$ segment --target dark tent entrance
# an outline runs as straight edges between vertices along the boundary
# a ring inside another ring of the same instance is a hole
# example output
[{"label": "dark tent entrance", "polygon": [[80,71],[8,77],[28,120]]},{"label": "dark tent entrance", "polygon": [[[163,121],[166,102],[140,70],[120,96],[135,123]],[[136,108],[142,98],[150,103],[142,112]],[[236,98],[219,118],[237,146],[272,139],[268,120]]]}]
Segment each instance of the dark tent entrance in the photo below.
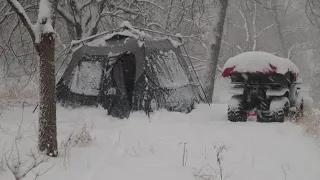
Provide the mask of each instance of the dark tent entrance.
[{"label": "dark tent entrance", "polygon": [[75,52],[66,70],[57,85],[57,100],[64,106],[96,106],[100,105],[104,108],[108,110],[108,114],[120,118],[128,118],[132,111],[144,111],[148,114],[153,111],[159,109],[166,109],[170,111],[189,112],[194,108],[194,104],[202,101],[200,94],[199,87],[194,81],[193,75],[189,72],[188,65],[185,61],[179,48],[174,47],[169,40],[144,40],[143,44],[138,40],[131,37],[117,35],[109,39],[105,40],[105,46],[84,45]]},{"label": "dark tent entrance", "polygon": [[126,118],[129,112],[133,109],[133,103],[134,99],[133,98],[135,90],[136,64],[136,60],[134,54],[130,52],[126,52],[118,56],[113,58],[116,62],[111,66],[107,66],[105,70],[107,75],[103,76],[102,83],[102,90],[108,90],[108,92],[101,92],[102,97],[105,97],[103,101],[102,106],[106,109],[108,109],[108,114],[110,114],[118,117],[123,111]]}]

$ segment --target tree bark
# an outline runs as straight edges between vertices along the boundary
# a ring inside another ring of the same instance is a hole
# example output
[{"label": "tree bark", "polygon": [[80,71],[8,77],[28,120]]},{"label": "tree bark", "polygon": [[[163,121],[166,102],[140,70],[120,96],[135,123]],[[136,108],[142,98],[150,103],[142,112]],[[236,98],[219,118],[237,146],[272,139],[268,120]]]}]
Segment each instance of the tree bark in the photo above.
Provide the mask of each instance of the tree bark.
[{"label": "tree bark", "polygon": [[[55,62],[54,57],[55,45],[55,41],[54,32],[47,32],[43,31],[39,32],[35,31],[32,27],[34,26],[18,1],[14,0],[6,0],[18,16],[19,18],[27,29],[32,39],[35,48],[40,58],[39,70],[40,72],[40,89],[39,128],[38,143],[38,147],[40,151],[45,151],[48,156],[55,157],[58,155],[57,138],[56,115],[56,104],[55,81]],[[58,1],[54,0],[49,0],[51,8],[47,7],[48,9],[52,9],[51,17],[43,17],[39,14],[37,25],[39,29],[44,29],[44,26],[49,25],[45,23],[51,23],[52,28],[54,28],[55,22],[55,13],[57,9]],[[51,18],[49,22],[47,18]]]},{"label": "tree bark", "polygon": [[208,83],[209,83],[205,89],[205,92],[208,99],[208,103],[212,103],[213,91],[214,91],[215,77],[216,74],[219,57],[220,50],[221,46],[221,42],[223,34],[224,24],[227,11],[228,4],[228,0],[219,0],[220,6],[219,20],[218,21],[216,27],[212,27],[216,30],[214,30],[215,42],[211,45],[210,50],[210,58],[211,60],[208,66]]},{"label": "tree bark", "polygon": [[56,114],[55,76],[55,68],[54,53],[55,41],[52,33],[48,34],[42,34],[40,43],[36,44],[37,51],[40,58],[40,64],[39,68],[40,72],[40,99],[39,112],[40,110],[39,119],[39,133],[38,146],[41,151],[45,151],[49,156],[54,157],[58,156],[57,139]]}]

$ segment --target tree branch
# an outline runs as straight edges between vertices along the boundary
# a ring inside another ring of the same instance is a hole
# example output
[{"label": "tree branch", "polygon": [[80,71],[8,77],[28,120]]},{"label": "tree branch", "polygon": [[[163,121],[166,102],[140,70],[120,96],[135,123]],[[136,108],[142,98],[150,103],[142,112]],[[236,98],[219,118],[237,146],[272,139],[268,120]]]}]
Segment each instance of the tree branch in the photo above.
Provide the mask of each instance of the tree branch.
[{"label": "tree branch", "polygon": [[10,5],[14,12],[16,12],[16,13],[28,31],[33,41],[35,40],[35,35],[34,26],[27,15],[25,11],[21,5],[17,0],[6,0],[9,5]]},{"label": "tree branch", "polygon": [[274,26],[275,24],[274,23],[270,25],[265,28],[256,35],[256,38],[260,36],[263,32]]},{"label": "tree branch", "polygon": [[76,6],[79,6],[77,7],[79,11],[80,10],[81,11],[82,10],[86,7],[93,3],[94,0],[88,0],[82,4]]},{"label": "tree branch", "polygon": [[57,10],[60,15],[69,23],[74,25],[76,22],[75,23],[74,18],[70,12],[60,5],[58,5]]}]

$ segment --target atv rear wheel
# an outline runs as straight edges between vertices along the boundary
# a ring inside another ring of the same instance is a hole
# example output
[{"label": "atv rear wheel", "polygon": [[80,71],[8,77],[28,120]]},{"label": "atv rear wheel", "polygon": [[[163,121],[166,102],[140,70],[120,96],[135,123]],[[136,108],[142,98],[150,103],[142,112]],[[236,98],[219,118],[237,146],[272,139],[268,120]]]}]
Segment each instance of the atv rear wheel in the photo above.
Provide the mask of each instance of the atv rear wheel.
[{"label": "atv rear wheel", "polygon": [[[272,109],[272,120],[274,122],[280,122],[280,123],[284,122],[285,117],[288,117],[289,113],[290,106],[289,101],[287,97],[281,97],[283,98],[278,98],[271,101],[273,101],[270,105],[270,109]],[[271,107],[274,101],[275,103],[273,104],[278,104],[279,107],[276,108],[274,106],[273,108]],[[282,104],[280,107],[279,104],[279,103],[283,103]]]},{"label": "atv rear wheel", "polygon": [[273,120],[274,122],[278,122],[283,123],[285,118],[285,113],[284,109],[279,109],[278,111],[274,112],[273,116]]}]

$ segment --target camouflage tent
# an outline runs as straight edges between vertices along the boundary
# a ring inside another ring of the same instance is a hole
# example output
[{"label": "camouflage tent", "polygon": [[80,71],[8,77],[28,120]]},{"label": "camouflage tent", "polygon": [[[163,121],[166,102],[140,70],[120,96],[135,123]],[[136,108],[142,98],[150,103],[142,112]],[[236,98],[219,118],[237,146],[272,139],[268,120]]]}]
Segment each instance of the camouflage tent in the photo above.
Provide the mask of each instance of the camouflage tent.
[{"label": "camouflage tent", "polygon": [[63,106],[96,106],[100,105],[106,109],[110,115],[121,118],[125,118],[129,117],[130,112],[143,110],[148,114],[154,110],[162,108],[172,111],[189,112],[193,109],[194,104],[201,101],[199,87],[189,70],[188,65],[182,55],[180,48],[173,43],[172,40],[166,39],[157,40],[151,39],[140,39],[130,32],[122,32],[110,34],[105,37],[83,45],[73,53],[73,56],[67,68],[58,83],[57,88],[57,99]]}]

